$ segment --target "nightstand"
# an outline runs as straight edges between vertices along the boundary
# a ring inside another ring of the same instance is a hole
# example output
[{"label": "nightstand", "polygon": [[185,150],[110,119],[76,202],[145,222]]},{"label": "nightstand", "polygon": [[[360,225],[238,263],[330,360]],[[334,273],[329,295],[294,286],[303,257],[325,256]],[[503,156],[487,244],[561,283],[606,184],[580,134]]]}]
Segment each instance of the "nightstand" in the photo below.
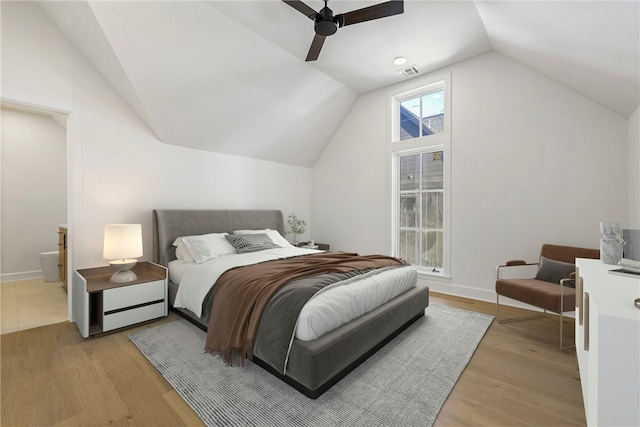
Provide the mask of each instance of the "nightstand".
[{"label": "nightstand", "polygon": [[[315,242],[315,247],[313,247],[313,249],[317,249],[325,251],[329,251],[330,249],[330,245],[328,244],[321,243]],[[310,242],[299,242],[296,247],[300,247],[309,248]]]},{"label": "nightstand", "polygon": [[154,263],[142,261],[137,263],[133,269],[138,279],[130,283],[116,284],[108,281],[114,271],[110,266],[76,270],[73,277],[73,314],[74,320],[83,337],[92,336],[168,315],[168,305],[167,268]]}]

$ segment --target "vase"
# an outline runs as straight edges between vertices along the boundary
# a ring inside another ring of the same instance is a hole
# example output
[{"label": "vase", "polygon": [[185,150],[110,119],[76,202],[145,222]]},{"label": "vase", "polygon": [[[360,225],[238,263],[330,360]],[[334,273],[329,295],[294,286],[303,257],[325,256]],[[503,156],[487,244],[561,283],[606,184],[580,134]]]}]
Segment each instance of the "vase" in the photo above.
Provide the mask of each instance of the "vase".
[{"label": "vase", "polygon": [[602,238],[600,241],[600,249],[601,261],[606,264],[617,264],[622,258],[622,244],[616,239],[612,239]]},{"label": "vase", "polygon": [[617,264],[622,258],[622,246],[623,240],[620,234],[620,228],[618,223],[608,222],[601,222],[600,225],[601,236],[600,243],[600,257],[602,262],[606,264]]}]

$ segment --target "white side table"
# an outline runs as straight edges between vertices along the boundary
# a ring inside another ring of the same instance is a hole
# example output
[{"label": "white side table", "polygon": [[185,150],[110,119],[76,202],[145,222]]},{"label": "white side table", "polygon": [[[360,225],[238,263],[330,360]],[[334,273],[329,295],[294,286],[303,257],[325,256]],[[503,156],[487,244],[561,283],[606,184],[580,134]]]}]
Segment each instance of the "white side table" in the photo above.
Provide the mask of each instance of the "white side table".
[{"label": "white side table", "polygon": [[75,270],[73,280],[73,313],[75,322],[83,337],[87,337],[129,326],[153,319],[168,316],[168,293],[167,268],[154,263],[141,261],[132,269],[137,275],[137,281],[117,285],[108,281],[113,272],[112,267],[101,267]]}]

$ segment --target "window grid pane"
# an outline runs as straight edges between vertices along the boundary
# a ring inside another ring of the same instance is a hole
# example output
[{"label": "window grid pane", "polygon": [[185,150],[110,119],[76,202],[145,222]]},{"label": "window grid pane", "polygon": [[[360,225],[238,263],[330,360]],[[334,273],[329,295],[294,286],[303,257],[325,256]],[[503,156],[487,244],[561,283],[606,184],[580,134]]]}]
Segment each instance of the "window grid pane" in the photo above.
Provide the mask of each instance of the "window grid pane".
[{"label": "window grid pane", "polygon": [[418,201],[419,193],[402,193],[400,196],[400,227],[417,227],[418,223]]},{"label": "window grid pane", "polygon": [[420,265],[420,259],[418,250],[419,246],[418,243],[419,239],[418,236],[418,232],[414,230],[400,230],[399,236],[400,244],[399,246],[400,258],[412,265]]},{"label": "window grid pane", "polygon": [[422,189],[443,189],[444,177],[443,179],[444,167],[444,156],[442,151],[435,151],[437,152],[425,153],[422,156]]},{"label": "window grid pane", "polygon": [[400,140],[415,138],[421,136],[420,109],[420,98],[413,98],[400,103]]},{"label": "window grid pane", "polygon": [[422,201],[423,201],[422,207],[423,217],[422,228],[427,229],[432,229],[443,230],[443,191],[428,191],[423,193]]},{"label": "window grid pane", "polygon": [[400,157],[400,175],[399,179],[401,191],[414,190],[418,190],[420,185],[420,155],[411,155],[407,156]]},{"label": "window grid pane", "polygon": [[422,244],[424,256],[423,262],[421,265],[429,267],[442,268],[443,264],[443,231],[427,231],[422,233]]},{"label": "window grid pane", "polygon": [[430,93],[422,96],[421,101],[422,112],[421,114],[422,134],[423,136],[441,133],[444,131],[444,89],[436,92]]}]

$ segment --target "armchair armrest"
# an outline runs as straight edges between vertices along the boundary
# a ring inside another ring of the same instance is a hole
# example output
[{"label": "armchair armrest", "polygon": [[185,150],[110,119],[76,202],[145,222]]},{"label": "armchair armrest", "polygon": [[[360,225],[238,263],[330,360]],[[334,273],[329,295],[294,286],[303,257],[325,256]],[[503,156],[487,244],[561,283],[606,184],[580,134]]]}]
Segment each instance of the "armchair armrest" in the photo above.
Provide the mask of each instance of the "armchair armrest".
[{"label": "armchair armrest", "polygon": [[511,267],[531,266],[535,265],[539,265],[539,263],[528,263],[523,260],[510,260],[505,263],[506,264],[498,265],[496,268],[496,279],[497,281],[500,277],[500,271],[502,268]]},{"label": "armchair armrest", "polygon": [[574,273],[574,277],[566,278],[560,280],[560,285],[563,289],[565,286],[568,287],[575,288],[575,275]]}]

